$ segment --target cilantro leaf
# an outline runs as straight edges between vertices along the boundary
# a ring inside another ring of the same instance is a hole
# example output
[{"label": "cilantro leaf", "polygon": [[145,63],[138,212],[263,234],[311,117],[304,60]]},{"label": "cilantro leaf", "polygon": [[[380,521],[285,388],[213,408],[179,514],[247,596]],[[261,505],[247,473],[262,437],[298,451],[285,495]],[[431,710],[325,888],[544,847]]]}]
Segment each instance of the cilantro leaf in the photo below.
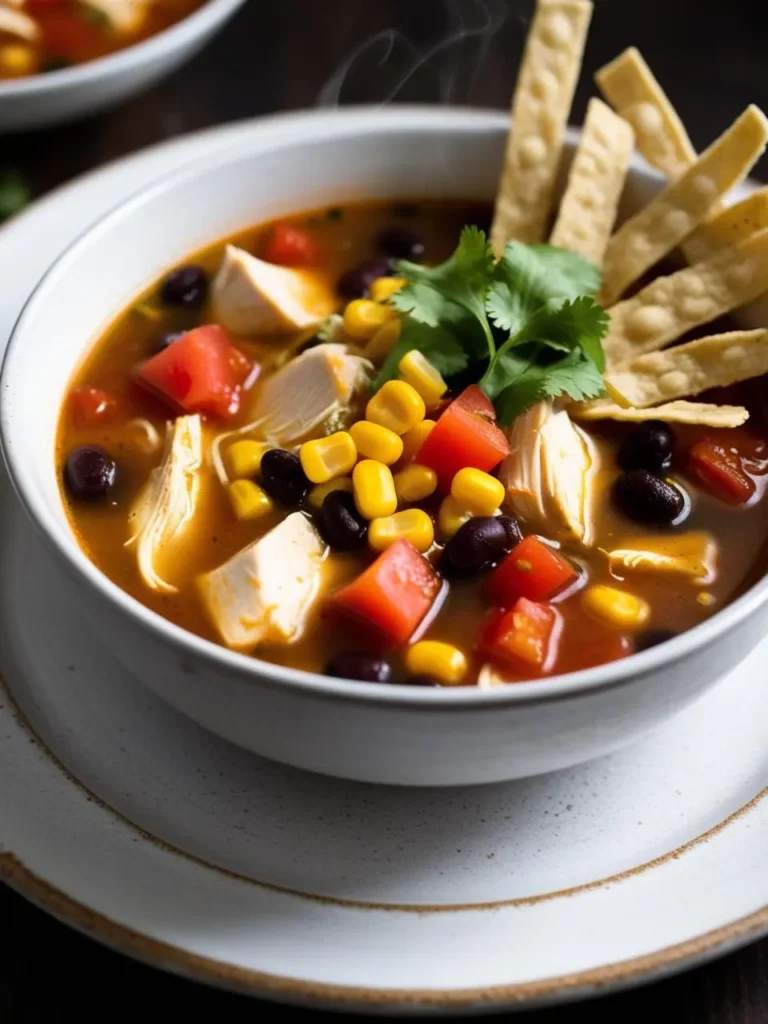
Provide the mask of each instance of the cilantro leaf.
[{"label": "cilantro leaf", "polygon": [[467,367],[469,360],[466,349],[450,330],[440,326],[433,326],[420,322],[405,314],[401,321],[401,331],[399,339],[387,357],[374,382],[374,390],[378,390],[387,381],[397,377],[399,362],[407,352],[416,349],[424,354],[438,371],[445,376],[451,376],[462,371]]},{"label": "cilantro leaf", "polygon": [[609,317],[606,311],[594,302],[591,297],[585,295],[560,303],[548,303],[535,312],[525,324],[524,333],[526,341],[537,341],[567,351],[580,347],[601,373],[605,370],[605,358],[601,343],[608,329]]},{"label": "cilantro leaf", "polygon": [[531,361],[497,398],[496,405],[500,425],[507,425],[536,402],[564,394],[576,401],[599,397],[604,391],[602,375],[593,361],[576,350],[556,362],[544,365]]},{"label": "cilantro leaf", "polygon": [[30,202],[30,191],[20,173],[13,168],[1,168],[0,173],[0,222],[17,213]]},{"label": "cilantro leaf", "polygon": [[574,300],[582,296],[596,293],[601,283],[601,273],[595,265],[579,254],[547,245],[530,246],[513,240],[506,245],[503,256],[495,266],[493,276],[494,282],[489,291],[486,302],[487,310],[495,326],[512,334],[518,334],[529,317],[541,307],[555,300]]}]

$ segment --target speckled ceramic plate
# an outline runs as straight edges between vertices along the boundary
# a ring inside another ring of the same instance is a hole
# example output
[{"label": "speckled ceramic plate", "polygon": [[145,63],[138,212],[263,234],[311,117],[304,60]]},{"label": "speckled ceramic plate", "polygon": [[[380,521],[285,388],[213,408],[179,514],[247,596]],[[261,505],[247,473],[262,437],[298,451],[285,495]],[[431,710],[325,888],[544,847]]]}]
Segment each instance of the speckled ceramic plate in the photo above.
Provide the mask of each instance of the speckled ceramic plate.
[{"label": "speckled ceramic plate", "polygon": [[[528,781],[462,790],[392,790],[324,779],[270,763],[219,741],[162,704],[101,647],[1,481],[0,488],[0,720],[0,876],[62,919],[125,952],[198,979],[248,992],[297,1002],[371,1010],[463,1011],[553,1002],[648,980],[722,953],[768,931],[768,688],[764,685],[766,646],[692,709],[638,746],[580,768]],[[3,342],[23,300],[49,262],[89,222],[145,182],[216,147],[236,147],[249,129],[246,124],[184,139],[114,165],[53,195],[0,233],[0,264],[14,266],[14,283],[0,295],[0,338]]]}]

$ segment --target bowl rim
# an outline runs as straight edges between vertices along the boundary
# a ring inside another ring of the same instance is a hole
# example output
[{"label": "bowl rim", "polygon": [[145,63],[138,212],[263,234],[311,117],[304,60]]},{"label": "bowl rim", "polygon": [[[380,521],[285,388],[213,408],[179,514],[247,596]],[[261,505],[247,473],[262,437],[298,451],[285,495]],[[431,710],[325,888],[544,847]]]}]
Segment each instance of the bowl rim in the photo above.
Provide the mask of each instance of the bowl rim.
[{"label": "bowl rim", "polygon": [[87,62],[48,72],[39,72],[28,77],[18,79],[0,80],[0,100],[30,97],[46,93],[60,85],[74,87],[94,82],[106,74],[127,72],[165,51],[183,47],[213,28],[244,4],[247,0],[206,0],[201,6],[177,22],[148,38]]},{"label": "bowl rim", "polygon": [[[602,666],[488,689],[473,687],[422,689],[399,683],[381,684],[339,679],[275,664],[204,639],[155,613],[111,581],[82,551],[71,528],[61,527],[48,503],[40,499],[28,475],[21,444],[8,444],[13,433],[14,405],[23,389],[12,381],[17,360],[24,347],[28,326],[47,299],[48,292],[88,246],[108,235],[115,225],[152,200],[165,200],[186,182],[237,162],[252,160],[262,152],[335,136],[375,134],[395,129],[421,133],[452,131],[470,136],[474,131],[506,133],[509,118],[502,112],[470,108],[397,105],[389,108],[364,106],[294,112],[254,119],[246,142],[241,139],[204,160],[169,173],[115,205],[109,213],[83,231],[50,266],[24,304],[11,333],[0,371],[0,445],[13,487],[27,515],[65,568],[157,641],[167,644],[180,658],[224,670],[243,681],[279,688],[286,687],[335,701],[378,704],[390,707],[419,707],[436,711],[479,710],[502,706],[527,706],[585,697],[636,682],[685,659],[720,640],[725,633],[743,623],[768,602],[768,574],[709,618],[661,645]],[[635,155],[630,174],[646,181],[659,181],[661,176]],[[572,147],[581,130],[569,127],[565,144]]]}]

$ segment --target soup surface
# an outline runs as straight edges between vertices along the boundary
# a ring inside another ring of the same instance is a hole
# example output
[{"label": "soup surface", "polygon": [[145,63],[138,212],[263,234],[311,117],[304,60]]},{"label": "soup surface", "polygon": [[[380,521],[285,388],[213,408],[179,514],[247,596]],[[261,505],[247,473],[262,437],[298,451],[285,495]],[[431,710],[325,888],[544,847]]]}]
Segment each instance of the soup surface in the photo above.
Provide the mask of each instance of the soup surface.
[{"label": "soup surface", "polygon": [[153,36],[185,17],[203,4],[205,0],[0,0],[0,79],[19,78],[87,62],[105,56]]},{"label": "soup surface", "polygon": [[[57,455],[71,525],[89,557],[117,585],[169,620],[203,637],[281,664],[350,678],[492,685],[593,666],[621,658],[700,623],[731,600],[761,563],[768,529],[763,501],[768,445],[760,378],[699,400],[746,406],[749,424],[732,429],[674,424],[570,421],[564,399],[538,401],[501,428],[473,370],[437,374],[428,359],[400,362],[389,385],[376,376],[404,330],[394,306],[406,283],[398,257],[429,268],[449,259],[465,224],[488,228],[491,206],[417,201],[346,206],[316,211],[250,229],[193,257],[119,316],[78,371],[61,415]],[[530,443],[546,446],[534,482],[520,483]],[[256,306],[242,303],[244,286],[260,294]],[[282,544],[274,530],[293,530]]]}]

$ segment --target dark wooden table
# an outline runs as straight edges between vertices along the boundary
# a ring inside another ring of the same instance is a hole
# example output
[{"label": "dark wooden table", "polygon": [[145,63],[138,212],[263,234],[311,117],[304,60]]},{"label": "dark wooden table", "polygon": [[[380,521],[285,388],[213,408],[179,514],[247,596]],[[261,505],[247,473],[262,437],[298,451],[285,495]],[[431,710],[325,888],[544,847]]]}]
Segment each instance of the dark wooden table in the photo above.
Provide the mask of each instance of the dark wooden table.
[{"label": "dark wooden table", "polygon": [[[29,135],[0,138],[0,161],[20,168],[37,196],[87,170],[158,141],[210,125],[278,110],[330,103],[401,101],[506,106],[513,84],[532,0],[266,0],[249,0],[244,10],[205,52],[172,78],[118,109],[80,124]],[[768,6],[761,0],[598,0],[583,74],[574,109],[574,121],[580,121],[592,90],[590,73],[628,44],[639,46],[668,90],[699,148],[703,148],[751,101],[768,107]],[[199,1011],[216,1020],[239,1021],[269,1009],[265,1005],[208,990],[130,962],[53,921],[10,891],[0,891],[0,1023],[17,1024],[74,1017],[81,1022],[127,1022],[171,1008],[174,1020]],[[768,939],[723,960],[648,988],[583,1006],[593,1024],[623,1020],[628,1013],[686,1024],[765,1024],[768,1020]],[[582,1007],[522,1015],[517,1020],[551,1024],[571,1019]],[[765,159],[757,175],[768,178]],[[347,63],[347,75],[333,77]]]}]

